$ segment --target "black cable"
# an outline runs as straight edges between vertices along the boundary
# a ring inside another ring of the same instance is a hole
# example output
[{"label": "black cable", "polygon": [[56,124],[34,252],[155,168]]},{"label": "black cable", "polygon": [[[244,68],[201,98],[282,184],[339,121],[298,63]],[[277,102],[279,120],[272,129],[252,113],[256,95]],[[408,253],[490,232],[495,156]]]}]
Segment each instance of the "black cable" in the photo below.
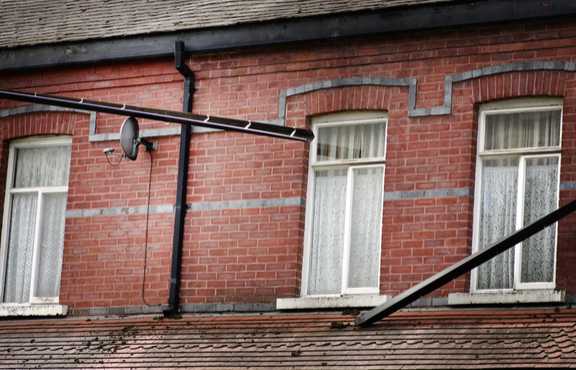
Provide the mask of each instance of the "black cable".
[{"label": "black cable", "polygon": [[149,221],[151,194],[152,173],[153,165],[153,158],[151,150],[147,150],[150,159],[148,189],[147,201],[146,210],[145,233],[144,258],[143,274],[141,290],[141,299],[144,305],[151,306],[146,300],[145,295],[145,287],[147,267],[148,243],[149,225]]},{"label": "black cable", "polygon": [[119,166],[122,161],[124,157],[124,155],[121,155],[119,160],[117,162],[113,162],[110,157],[114,152],[113,148],[112,151],[108,152],[105,151],[104,154],[108,163],[112,166],[115,167],[119,167]]}]

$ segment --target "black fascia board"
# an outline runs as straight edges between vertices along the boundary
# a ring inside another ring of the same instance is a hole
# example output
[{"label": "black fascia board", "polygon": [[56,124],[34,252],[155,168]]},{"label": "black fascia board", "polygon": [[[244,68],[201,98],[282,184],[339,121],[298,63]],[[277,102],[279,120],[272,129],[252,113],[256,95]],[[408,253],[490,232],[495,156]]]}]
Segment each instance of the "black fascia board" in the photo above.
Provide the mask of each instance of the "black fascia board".
[{"label": "black fascia board", "polygon": [[443,3],[413,7],[394,8],[370,12],[335,14],[331,15],[279,21],[236,25],[235,26],[136,36],[129,36],[121,38],[53,44],[0,50],[0,71],[10,71],[78,65],[172,56],[174,41],[185,41],[187,54],[209,52],[246,47],[263,46],[315,40],[374,35],[386,33],[509,21],[576,15],[576,0],[480,0]]}]

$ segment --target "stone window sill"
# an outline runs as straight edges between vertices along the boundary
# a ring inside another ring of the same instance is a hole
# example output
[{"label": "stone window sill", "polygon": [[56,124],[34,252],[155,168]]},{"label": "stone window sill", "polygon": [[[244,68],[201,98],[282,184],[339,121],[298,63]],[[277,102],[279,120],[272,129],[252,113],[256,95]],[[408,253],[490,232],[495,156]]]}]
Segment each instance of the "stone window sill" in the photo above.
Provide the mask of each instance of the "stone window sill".
[{"label": "stone window sill", "polygon": [[276,309],[281,310],[314,309],[327,308],[354,308],[375,307],[387,301],[391,297],[384,295],[345,295],[341,296],[313,296],[293,298],[278,298],[276,301]]},{"label": "stone window sill", "polygon": [[67,313],[68,307],[64,305],[56,304],[27,304],[9,303],[0,304],[0,317],[12,317],[39,316],[65,316]]},{"label": "stone window sill", "polygon": [[547,290],[526,290],[501,293],[452,293],[448,295],[448,305],[483,305],[506,304],[522,304],[545,303],[565,303],[565,291],[563,290],[545,289]]}]

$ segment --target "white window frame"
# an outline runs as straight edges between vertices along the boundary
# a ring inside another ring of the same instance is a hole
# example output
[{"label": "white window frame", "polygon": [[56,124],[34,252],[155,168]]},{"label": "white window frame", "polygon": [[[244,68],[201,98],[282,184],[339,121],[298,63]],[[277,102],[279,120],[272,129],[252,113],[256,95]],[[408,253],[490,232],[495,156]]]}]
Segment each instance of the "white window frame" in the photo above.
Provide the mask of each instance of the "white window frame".
[{"label": "white window frame", "polygon": [[[16,150],[23,148],[37,148],[53,146],[71,146],[72,141],[70,136],[54,136],[52,137],[37,137],[15,140],[10,142],[9,150],[4,205],[2,227],[2,237],[0,240],[0,297],[4,298],[4,293],[8,253],[8,248],[11,212],[11,194],[34,193],[38,194],[33,253],[31,271],[29,304],[59,304],[59,297],[40,297],[36,296],[36,282],[39,277],[37,275],[39,254],[38,253],[42,220],[43,194],[67,194],[69,186],[13,188],[16,159]],[[0,306],[5,305],[16,305],[12,303],[4,303],[0,301]]]},{"label": "white window frame", "polygon": [[[558,157],[557,201],[556,208],[559,204],[561,161],[562,127],[563,107],[562,100],[557,98],[526,98],[522,99],[509,100],[486,104],[480,107],[477,146],[474,202],[472,252],[476,253],[479,249],[480,203],[482,180],[482,159],[496,157],[515,156],[519,157],[516,220],[516,230],[523,228],[525,171],[526,159],[546,157]],[[550,147],[524,148],[517,149],[495,150],[485,151],[485,124],[487,115],[526,112],[550,111],[553,110],[560,110],[559,146]],[[504,289],[477,289],[478,268],[472,269],[470,283],[470,292],[482,294],[502,294],[511,293],[518,290],[533,290],[554,289],[556,285],[557,240],[558,236],[557,223],[555,226],[556,230],[554,244],[553,278],[552,282],[521,283],[522,242],[514,247],[513,287]]]},{"label": "white window frame", "polygon": [[[319,128],[346,125],[357,125],[379,123],[385,124],[384,136],[384,156],[376,158],[347,160],[317,161],[317,139],[312,142],[310,146],[306,209],[305,216],[305,225],[303,259],[301,293],[302,297],[339,297],[345,295],[378,295],[380,290],[380,268],[382,240],[382,212],[380,212],[378,223],[380,227],[378,234],[377,259],[378,263],[377,274],[377,287],[348,288],[348,280],[350,257],[351,223],[351,217],[353,185],[352,169],[381,167],[383,179],[382,184],[382,196],[384,192],[385,170],[387,144],[388,116],[382,112],[348,112],[320,116],[312,120],[312,129],[316,138],[317,138]],[[345,207],[344,242],[342,259],[342,269],[340,294],[308,294],[308,283],[312,245],[312,240],[314,197],[315,170],[322,169],[336,169],[338,168],[347,168],[347,177]]]}]

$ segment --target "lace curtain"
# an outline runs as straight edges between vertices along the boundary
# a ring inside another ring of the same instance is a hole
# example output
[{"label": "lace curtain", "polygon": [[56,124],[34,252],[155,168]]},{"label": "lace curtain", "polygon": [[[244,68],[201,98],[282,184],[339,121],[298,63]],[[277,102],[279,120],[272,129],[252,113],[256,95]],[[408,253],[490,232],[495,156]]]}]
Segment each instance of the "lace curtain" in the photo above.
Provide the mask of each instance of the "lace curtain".
[{"label": "lace curtain", "polygon": [[[559,160],[555,155],[534,157],[520,154],[503,155],[496,157],[487,157],[481,161],[482,167],[478,243],[481,250],[515,231],[517,223],[526,225],[557,208]],[[553,281],[556,228],[551,226],[522,243],[521,261],[515,262],[514,249],[509,250],[478,267],[477,282],[477,289],[505,289],[514,287],[514,271],[515,263],[519,263],[521,272],[520,281],[524,283]],[[560,110],[553,111],[512,113],[487,115],[486,120],[484,151],[544,147],[557,147],[560,143]],[[524,174],[524,193],[520,195],[523,200],[524,220],[518,222],[517,206],[520,166]]]},{"label": "lace curtain", "polygon": [[[557,207],[558,170],[558,157],[545,157],[541,158],[526,158],[526,171],[524,213],[524,226],[551,212]],[[554,278],[554,255],[556,235],[556,227],[552,226],[545,229],[523,242],[521,282],[551,282]]]},{"label": "lace curtain", "polygon": [[66,186],[68,182],[68,176],[70,157],[70,148],[66,146],[55,146],[51,147],[31,148],[22,148],[17,150],[14,188],[18,188],[60,186]]},{"label": "lace curtain", "polygon": [[[504,158],[502,159],[492,159],[483,161],[482,174],[482,185],[480,199],[479,242],[480,250],[485,248],[515,231],[516,215],[518,164],[518,158]],[[512,248],[481,265],[478,269],[477,289],[501,289],[513,287],[514,254],[514,249]]]},{"label": "lace curtain", "polygon": [[308,283],[308,294],[335,294],[340,292],[341,288],[342,262],[344,237],[345,206],[347,173],[346,169],[337,169],[333,170],[318,170],[315,174],[315,190],[314,194],[312,243]]},{"label": "lace curtain", "polygon": [[[378,278],[381,218],[383,198],[383,184],[384,170],[383,165],[374,167],[352,167],[348,164],[336,167],[321,167],[322,162],[327,161],[375,158],[383,159],[385,152],[385,123],[380,123],[369,124],[343,125],[318,128],[317,158],[318,167],[314,169],[314,182],[312,234],[307,291],[309,295],[330,294],[340,294],[342,289],[343,263],[346,243],[350,243],[348,279],[346,286],[353,288],[378,287]],[[350,224],[350,240],[346,242],[344,232],[347,218]],[[347,214],[346,205],[347,193],[352,197],[352,205]],[[348,184],[353,184],[351,189],[347,189]]]},{"label": "lace curtain", "polygon": [[12,213],[10,223],[11,226],[10,231],[6,277],[5,278],[4,302],[8,302],[21,303],[29,301],[30,287],[30,274],[32,267],[34,236],[36,215],[37,193],[31,194],[16,194],[12,196]]},{"label": "lace curtain", "polygon": [[38,252],[38,270],[36,275],[40,277],[36,282],[36,295],[39,297],[57,297],[59,293],[60,278],[62,262],[66,202],[66,193],[59,193],[57,194],[45,194],[41,220],[42,221]]},{"label": "lace curtain", "polygon": [[486,116],[485,131],[485,150],[496,150],[559,146],[560,132],[560,110],[553,111],[531,112],[527,112],[503,114],[491,114]]},{"label": "lace curtain", "polygon": [[353,168],[353,190],[351,222],[351,231],[350,254],[348,287],[354,288],[369,287],[378,287],[379,267],[379,259],[378,261],[380,242],[381,219],[383,200],[383,167]]},{"label": "lace curtain", "polygon": [[386,126],[382,123],[374,123],[372,124],[361,124],[357,125],[320,127],[318,131],[317,156],[317,161],[340,160],[347,160],[373,158],[383,158],[385,154],[385,138]]},{"label": "lace curtain", "polygon": [[[4,302],[25,303],[30,301],[30,291],[33,284],[36,289],[36,297],[58,297],[63,248],[66,199],[66,192],[51,193],[50,186],[67,186],[70,158],[70,146],[50,146],[34,148],[17,148],[13,188],[26,191],[11,194],[11,210],[7,260],[4,284]],[[31,281],[34,260],[36,260],[36,281]],[[40,219],[39,236],[36,238],[36,223]],[[32,187],[44,187],[42,190],[24,190]],[[42,208],[38,209],[39,199],[42,199]],[[39,243],[34,254],[36,239]]]}]

